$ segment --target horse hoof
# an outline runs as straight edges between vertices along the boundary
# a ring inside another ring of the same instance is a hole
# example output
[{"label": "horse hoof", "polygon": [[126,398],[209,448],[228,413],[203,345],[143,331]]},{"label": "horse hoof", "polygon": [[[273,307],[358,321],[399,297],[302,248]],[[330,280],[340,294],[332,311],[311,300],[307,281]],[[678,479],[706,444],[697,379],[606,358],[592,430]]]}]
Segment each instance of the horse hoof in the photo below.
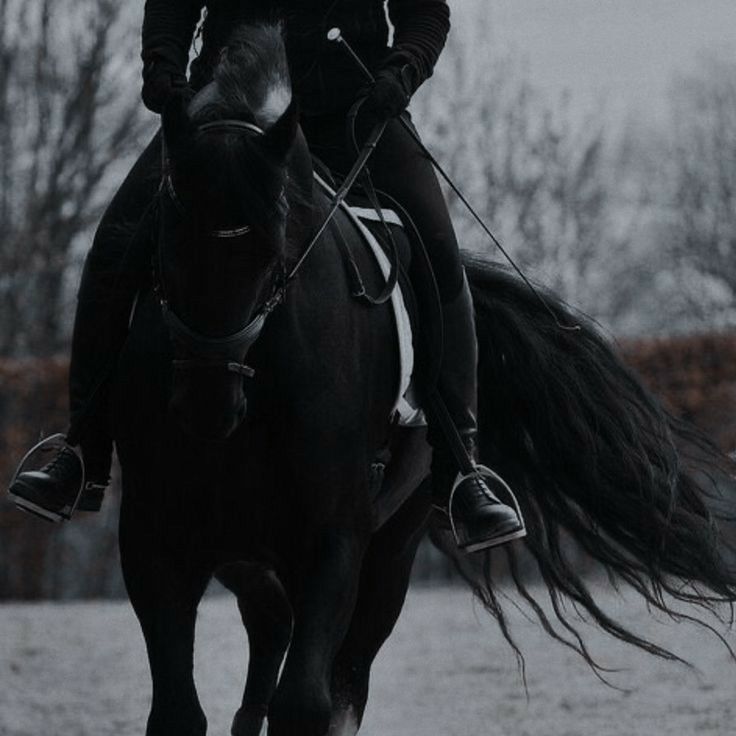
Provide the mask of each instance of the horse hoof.
[{"label": "horse hoof", "polygon": [[266,716],[268,711],[268,707],[264,705],[262,706],[251,706],[241,707],[235,715],[231,729],[231,736],[266,736],[267,732],[267,723]]},{"label": "horse hoof", "polygon": [[269,709],[269,720],[268,736],[327,736],[329,730],[331,715],[331,701],[329,696],[315,696],[307,699],[287,698],[277,693]]}]

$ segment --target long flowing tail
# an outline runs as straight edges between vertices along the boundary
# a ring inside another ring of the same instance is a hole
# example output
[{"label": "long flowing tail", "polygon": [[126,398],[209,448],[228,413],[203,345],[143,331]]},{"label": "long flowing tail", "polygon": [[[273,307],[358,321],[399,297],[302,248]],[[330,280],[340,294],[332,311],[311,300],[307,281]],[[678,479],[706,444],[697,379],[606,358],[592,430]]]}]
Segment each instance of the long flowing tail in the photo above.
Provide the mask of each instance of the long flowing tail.
[{"label": "long flowing tail", "polygon": [[[586,318],[574,313],[552,294],[545,294],[548,310],[530,290],[501,268],[485,262],[470,261],[466,264],[474,298],[480,351],[479,380],[480,459],[498,470],[518,495],[529,531],[525,544],[546,583],[557,624],[553,624],[525,584],[513,545],[507,545],[509,568],[521,594],[534,609],[548,633],[578,651],[596,668],[562,602],[565,596],[612,635],[661,656],[676,659],[675,655],[630,631],[599,608],[569,550],[570,538],[615,580],[630,584],[653,606],[676,618],[692,618],[672,607],[678,600],[718,611],[736,601],[736,564],[725,531],[729,499],[723,497],[716,480],[730,477],[729,460],[695,428],[671,416]],[[476,555],[457,559],[458,567],[507,634],[506,622],[491,576],[492,564]],[[453,548],[438,531],[434,536],[448,552]],[[581,325],[577,330],[561,329],[559,325]]]}]

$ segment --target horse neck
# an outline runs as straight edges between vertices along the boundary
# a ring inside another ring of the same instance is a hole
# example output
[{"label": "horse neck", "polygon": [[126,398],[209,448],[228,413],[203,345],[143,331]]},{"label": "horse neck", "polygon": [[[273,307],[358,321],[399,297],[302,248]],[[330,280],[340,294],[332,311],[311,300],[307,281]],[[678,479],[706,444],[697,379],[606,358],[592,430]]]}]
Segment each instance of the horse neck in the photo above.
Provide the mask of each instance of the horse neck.
[{"label": "horse neck", "polygon": [[290,260],[294,262],[298,259],[307,246],[316,225],[318,214],[314,192],[314,182],[311,156],[304,136],[299,129],[290,159],[289,168],[289,186],[294,194],[290,200],[290,204],[286,235],[287,239]]}]

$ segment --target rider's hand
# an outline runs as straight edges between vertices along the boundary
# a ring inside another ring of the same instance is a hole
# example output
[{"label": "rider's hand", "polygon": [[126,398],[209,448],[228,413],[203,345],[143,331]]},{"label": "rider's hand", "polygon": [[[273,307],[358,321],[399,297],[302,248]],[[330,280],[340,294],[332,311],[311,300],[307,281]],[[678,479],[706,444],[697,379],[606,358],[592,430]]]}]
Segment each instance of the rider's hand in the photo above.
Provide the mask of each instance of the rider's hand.
[{"label": "rider's hand", "polygon": [[361,113],[366,113],[380,120],[387,120],[401,114],[407,107],[411,97],[413,68],[408,64],[397,65],[391,64],[385,66],[376,73],[374,83],[364,91],[363,95],[365,99],[361,108]]},{"label": "rider's hand", "polygon": [[152,111],[160,114],[172,97],[179,96],[187,98],[192,97],[192,91],[184,74],[173,66],[165,62],[152,62],[144,72],[144,82],[142,92],[142,98],[146,107]]}]

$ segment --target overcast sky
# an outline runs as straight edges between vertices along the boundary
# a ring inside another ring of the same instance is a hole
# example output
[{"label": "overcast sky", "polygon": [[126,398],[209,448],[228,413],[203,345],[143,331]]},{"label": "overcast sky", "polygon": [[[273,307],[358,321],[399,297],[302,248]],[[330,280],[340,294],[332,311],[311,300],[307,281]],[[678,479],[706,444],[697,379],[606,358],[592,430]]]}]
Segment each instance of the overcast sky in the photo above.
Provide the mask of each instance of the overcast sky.
[{"label": "overcast sky", "polygon": [[576,109],[588,108],[604,99],[614,114],[622,114],[631,107],[656,121],[666,112],[666,92],[673,75],[679,71],[688,72],[694,68],[699,55],[713,53],[736,62],[736,0],[462,0],[450,1],[455,25],[459,26],[478,11],[487,23],[489,43],[500,49],[510,47],[527,59],[532,80],[556,94],[567,87],[572,93]]},{"label": "overcast sky", "polygon": [[[462,43],[462,25],[469,22],[486,26],[488,42],[500,51],[511,49],[527,61],[532,80],[555,95],[567,88],[572,94],[573,107],[583,114],[598,102],[605,101],[610,112],[621,117],[632,107],[654,122],[663,118],[667,109],[666,91],[674,74],[693,70],[699,55],[711,53],[736,62],[736,0],[448,0],[452,10],[455,42]],[[143,2],[129,10],[139,26]]]}]

